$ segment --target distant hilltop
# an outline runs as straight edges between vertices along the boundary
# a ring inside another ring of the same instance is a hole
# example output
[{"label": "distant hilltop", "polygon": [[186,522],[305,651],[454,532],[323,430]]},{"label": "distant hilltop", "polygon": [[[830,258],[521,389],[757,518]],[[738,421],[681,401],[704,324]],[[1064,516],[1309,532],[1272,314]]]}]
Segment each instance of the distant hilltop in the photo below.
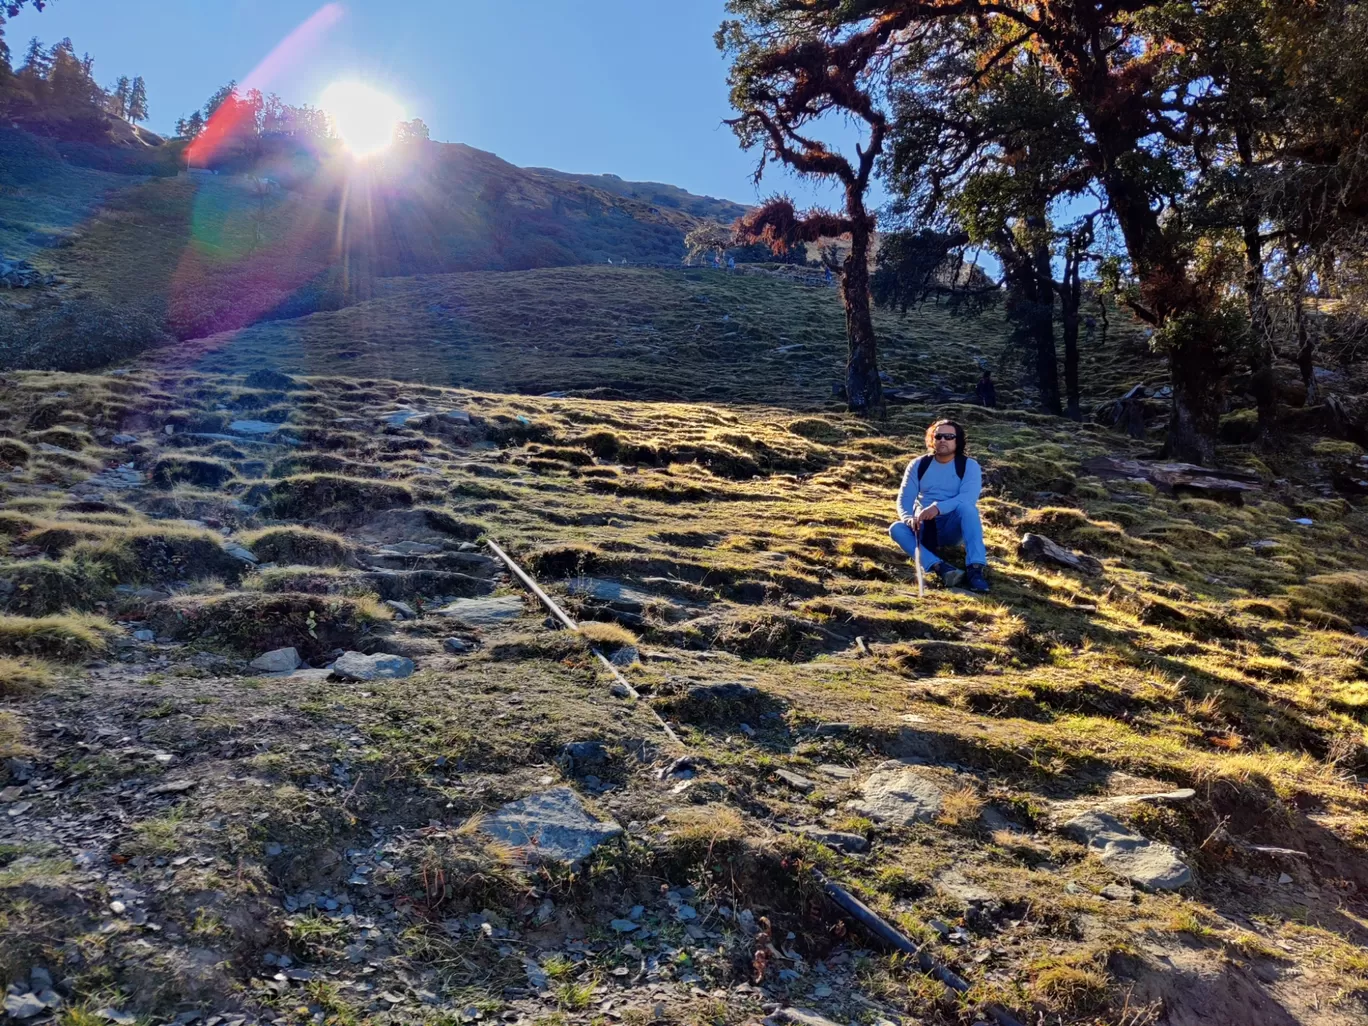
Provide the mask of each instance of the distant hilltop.
[{"label": "distant hilltop", "polygon": [[523,169],[532,173],[565,181],[571,181],[622,197],[632,199],[658,207],[676,209],[698,218],[730,223],[747,212],[751,208],[729,200],[693,194],[676,186],[664,183],[627,181],[615,174],[582,174],[565,172],[543,167],[531,167]]}]

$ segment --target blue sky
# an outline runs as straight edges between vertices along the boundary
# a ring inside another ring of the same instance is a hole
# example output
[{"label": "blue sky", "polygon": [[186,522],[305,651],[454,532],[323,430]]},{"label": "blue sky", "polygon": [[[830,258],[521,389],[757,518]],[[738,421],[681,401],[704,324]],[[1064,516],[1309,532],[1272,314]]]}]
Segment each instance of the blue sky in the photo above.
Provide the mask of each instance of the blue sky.
[{"label": "blue sky", "polygon": [[[834,193],[792,180],[771,168],[758,192],[749,180],[754,164],[721,121],[728,113],[725,63],[711,39],[725,12],[720,0],[343,0],[344,16],[310,43],[284,55],[282,72],[267,86],[291,102],[315,102],[328,83],[351,76],[369,80],[398,96],[411,115],[425,119],[435,140],[467,143],[519,164],[668,182],[696,192],[749,202],[775,191],[788,191],[801,202],[834,201]],[[6,27],[11,49],[21,54],[26,40],[36,33],[46,44],[70,35],[78,50],[93,54],[97,79],[108,85],[121,73],[147,78],[153,130],[167,131],[228,79],[244,80],[288,35],[320,9],[323,0],[53,0],[41,15],[27,10]]]}]

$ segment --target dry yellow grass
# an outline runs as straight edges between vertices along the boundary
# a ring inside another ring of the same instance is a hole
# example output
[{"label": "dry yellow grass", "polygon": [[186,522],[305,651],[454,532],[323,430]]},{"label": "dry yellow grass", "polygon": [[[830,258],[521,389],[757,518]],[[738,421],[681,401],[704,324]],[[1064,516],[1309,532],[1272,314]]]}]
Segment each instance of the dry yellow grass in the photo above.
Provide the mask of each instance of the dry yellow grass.
[{"label": "dry yellow grass", "polygon": [[6,657],[0,657],[0,697],[12,697],[29,694],[49,686],[54,678],[53,669],[42,662],[31,659],[17,659]]}]

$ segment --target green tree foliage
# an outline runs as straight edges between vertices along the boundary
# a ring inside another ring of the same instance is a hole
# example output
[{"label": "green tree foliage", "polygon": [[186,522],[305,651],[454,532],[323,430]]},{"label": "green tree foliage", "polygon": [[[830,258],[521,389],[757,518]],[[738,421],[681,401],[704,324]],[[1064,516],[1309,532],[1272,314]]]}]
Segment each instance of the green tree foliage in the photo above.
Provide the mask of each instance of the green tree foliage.
[{"label": "green tree foliage", "polygon": [[[1252,201],[1255,233],[1325,247],[1368,214],[1364,125],[1368,118],[1360,57],[1365,11],[1352,0],[1229,0],[1219,5],[1153,0],[1101,0],[1041,5],[1030,0],[969,0],[932,4],[916,0],[807,0],[798,6],[778,0],[750,0],[741,7],[769,11],[771,40],[800,25],[807,38],[886,41],[866,67],[865,92],[913,98],[919,106],[904,170],[921,161],[942,165],[926,177],[988,234],[1004,223],[1034,261],[1052,228],[1050,200],[1069,191],[1095,190],[1125,249],[1112,277],[1129,307],[1153,328],[1153,344],[1168,357],[1173,395],[1168,441],[1170,455],[1196,462],[1212,461],[1226,377],[1249,348],[1249,303],[1238,287],[1245,263],[1225,240],[1239,228],[1240,203],[1221,211],[1204,199],[1215,182],[1234,179]],[[1288,261],[1291,290],[1301,295],[1309,279],[1294,257]],[[1001,122],[1004,110],[1025,119],[1020,128]],[[1239,155],[1241,135],[1248,139],[1246,170]],[[943,161],[938,152],[947,144],[959,157]],[[1034,109],[1048,115],[1033,131]],[[798,84],[813,78],[804,71],[791,77]]]},{"label": "green tree foliage", "polygon": [[395,129],[395,141],[399,146],[430,141],[430,131],[425,122],[419,118],[399,123]]},{"label": "green tree foliage", "polygon": [[133,80],[127,106],[127,120],[135,125],[146,120],[148,116],[147,97],[146,85],[143,77],[139,76]]},{"label": "green tree foliage", "polygon": [[99,143],[107,139],[109,134],[108,113],[110,98],[93,78],[93,60],[87,55],[78,57],[71,39],[64,39],[46,50],[35,37],[27,48],[24,62],[15,74],[0,76],[0,115],[18,126],[38,134],[70,141]]},{"label": "green tree foliage", "polygon": [[131,84],[128,76],[121,76],[117,81],[115,87],[110,94],[110,112],[115,116],[126,120],[128,116],[129,101],[131,93]]}]

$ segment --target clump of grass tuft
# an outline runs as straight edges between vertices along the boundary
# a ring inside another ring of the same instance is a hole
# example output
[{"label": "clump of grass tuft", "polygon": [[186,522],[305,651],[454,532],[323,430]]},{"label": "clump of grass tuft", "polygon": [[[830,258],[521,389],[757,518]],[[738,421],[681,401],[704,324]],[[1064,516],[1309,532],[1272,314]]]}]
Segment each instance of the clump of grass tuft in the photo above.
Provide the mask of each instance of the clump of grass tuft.
[{"label": "clump of grass tuft", "polygon": [[983,809],[984,801],[977,791],[971,786],[965,786],[944,795],[941,809],[937,822],[943,825],[953,827],[971,824],[977,821]]},{"label": "clump of grass tuft", "polygon": [[1042,959],[1033,965],[1030,990],[1033,997],[1053,1011],[1083,1013],[1097,1011],[1106,1005],[1110,983],[1107,973],[1087,956],[1073,954],[1062,957]]},{"label": "clump of grass tuft", "polygon": [[626,647],[636,647],[639,643],[637,638],[630,630],[617,624],[594,621],[581,621],[579,624],[580,632],[592,645],[611,650]]},{"label": "clump of grass tuft", "polygon": [[116,630],[110,622],[100,617],[78,614],[63,614],[34,618],[0,614],[0,653],[15,655],[30,655],[62,660],[79,660],[91,657],[104,650],[106,637]]},{"label": "clump of grass tuft", "polygon": [[261,561],[296,566],[347,566],[353,560],[353,548],[345,538],[329,532],[296,526],[275,526],[249,533],[241,540]]},{"label": "clump of grass tuft", "polygon": [[1342,572],[1312,576],[1305,584],[1288,588],[1288,599],[1294,611],[1306,619],[1329,619],[1337,625],[1345,623],[1352,625],[1368,624],[1368,571],[1343,571]]},{"label": "clump of grass tuft", "polygon": [[279,518],[305,520],[328,515],[350,515],[411,506],[414,500],[412,492],[406,487],[390,483],[346,477],[332,474],[305,474],[282,479],[273,486],[270,503],[273,513]]},{"label": "clump of grass tuft", "polygon": [[120,580],[156,583],[212,577],[234,580],[241,574],[243,563],[224,550],[221,539],[215,534],[206,530],[166,528],[148,525],[126,529],[105,527],[97,534],[74,545],[70,551],[72,558],[102,563]]},{"label": "clump of grass tuft", "polygon": [[739,854],[754,831],[737,811],[725,805],[708,805],[684,808],[671,813],[667,821],[669,854],[673,860],[683,864],[692,864],[710,860],[720,853]]},{"label": "clump of grass tuft", "polygon": [[68,557],[58,560],[29,560],[0,565],[0,576],[12,582],[15,586],[2,605],[7,612],[31,616],[42,616],[69,610],[87,611],[111,597],[115,574],[105,563],[93,559]]},{"label": "clump of grass tuft", "polygon": [[394,613],[371,596],[326,596],[290,593],[275,594],[231,593],[221,596],[175,598],[158,609],[153,618],[155,629],[177,638],[207,642],[251,656],[282,647],[294,647],[307,659],[315,659],[336,648],[371,650]]},{"label": "clump of grass tuft", "polygon": [[54,675],[52,669],[40,661],[0,657],[0,697],[11,697],[31,693],[45,688],[51,684]]},{"label": "clump of grass tuft", "polygon": [[156,485],[163,488],[171,488],[181,483],[204,488],[220,488],[235,477],[235,472],[231,466],[222,460],[188,456],[169,456],[158,459],[151,468],[150,479]]},{"label": "clump of grass tuft", "polygon": [[13,438],[0,438],[0,468],[8,470],[26,465],[33,456],[33,449],[23,441]]}]

